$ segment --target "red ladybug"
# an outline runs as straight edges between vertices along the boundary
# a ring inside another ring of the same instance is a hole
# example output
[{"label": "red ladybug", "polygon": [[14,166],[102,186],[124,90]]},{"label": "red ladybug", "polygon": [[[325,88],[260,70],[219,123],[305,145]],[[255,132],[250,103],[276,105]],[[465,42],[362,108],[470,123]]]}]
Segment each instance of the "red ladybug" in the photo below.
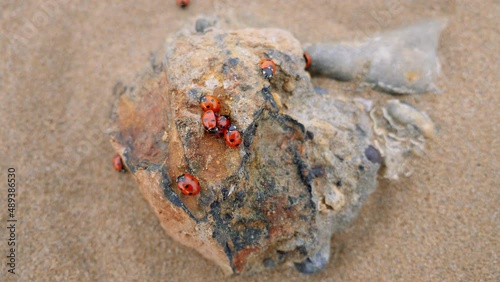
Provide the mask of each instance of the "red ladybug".
[{"label": "red ladybug", "polygon": [[225,140],[227,145],[232,148],[236,148],[240,145],[242,140],[240,132],[237,130],[236,126],[233,125],[232,124],[224,134]]},{"label": "red ladybug", "polygon": [[305,69],[307,69],[311,66],[312,60],[309,54],[305,52],[304,53],[303,55],[306,63]]},{"label": "red ladybug", "polygon": [[116,154],[113,158],[113,166],[116,171],[121,172],[125,172],[124,166],[121,158],[119,154]]},{"label": "red ladybug", "polygon": [[217,98],[211,95],[205,95],[200,98],[200,105],[204,111],[212,110],[214,113],[218,113],[220,110],[220,103]]},{"label": "red ladybug", "polygon": [[176,0],[177,5],[181,7],[182,8],[184,8],[188,6],[190,1],[188,0]]},{"label": "red ladybug", "polygon": [[208,110],[204,112],[202,116],[202,122],[204,129],[211,133],[216,133],[218,132],[217,127],[216,117],[214,111],[210,110]]},{"label": "red ladybug", "polygon": [[276,71],[276,65],[273,61],[272,59],[261,59],[259,64],[265,79],[269,79],[271,78],[275,75]]},{"label": "red ladybug", "polygon": [[177,185],[183,194],[190,196],[194,196],[200,192],[200,188],[199,181],[193,176],[189,174],[183,174],[176,178]]},{"label": "red ladybug", "polygon": [[220,133],[222,133],[226,131],[229,127],[231,123],[229,118],[227,116],[221,115],[223,116],[217,116],[216,119],[217,128]]}]

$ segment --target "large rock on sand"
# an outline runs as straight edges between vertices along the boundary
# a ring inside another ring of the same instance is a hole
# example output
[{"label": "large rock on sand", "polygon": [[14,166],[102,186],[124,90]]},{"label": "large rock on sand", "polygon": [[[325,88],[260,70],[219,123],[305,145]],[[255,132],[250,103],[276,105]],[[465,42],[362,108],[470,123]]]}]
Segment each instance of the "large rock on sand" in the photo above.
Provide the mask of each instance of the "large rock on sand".
[{"label": "large rock on sand", "polygon": [[[195,249],[219,266],[227,273],[253,272],[285,264],[294,265],[300,272],[311,273],[322,268],[329,260],[331,235],[342,229],[353,220],[365,199],[376,188],[376,174],[381,162],[373,159],[372,134],[367,116],[354,103],[337,99],[333,96],[316,94],[304,67],[303,51],[299,42],[287,32],[275,29],[250,29],[227,31],[214,29],[204,34],[181,33],[167,44],[162,63],[142,72],[134,83],[126,87],[120,97],[113,116],[114,126],[111,131],[111,142],[135,178],[141,191],[168,234],[182,244]],[[215,95],[221,103],[221,114],[229,115],[231,120],[241,131],[243,142],[238,149],[229,148],[223,140],[205,132],[201,124],[200,95]],[[201,191],[197,196],[186,196],[178,190],[175,180],[182,173],[190,173],[199,179]],[[264,79],[259,67],[259,60],[264,57],[271,57],[277,65],[276,75],[270,80]]]}]

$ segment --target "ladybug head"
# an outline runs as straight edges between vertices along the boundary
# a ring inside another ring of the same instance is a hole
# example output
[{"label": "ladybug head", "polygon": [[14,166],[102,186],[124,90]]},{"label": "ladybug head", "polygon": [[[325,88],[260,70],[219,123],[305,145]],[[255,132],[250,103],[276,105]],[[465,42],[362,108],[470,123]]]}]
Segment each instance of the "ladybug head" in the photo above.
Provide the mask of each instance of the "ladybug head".
[{"label": "ladybug head", "polygon": [[269,79],[273,77],[273,72],[272,67],[267,67],[269,68],[263,68],[262,71],[263,74],[265,79]]}]

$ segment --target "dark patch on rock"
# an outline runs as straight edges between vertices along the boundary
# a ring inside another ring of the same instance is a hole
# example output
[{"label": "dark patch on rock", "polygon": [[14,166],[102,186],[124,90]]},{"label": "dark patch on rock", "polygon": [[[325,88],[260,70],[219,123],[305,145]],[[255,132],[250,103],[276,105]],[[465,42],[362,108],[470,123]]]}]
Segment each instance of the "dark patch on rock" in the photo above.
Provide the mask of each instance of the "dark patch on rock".
[{"label": "dark patch on rock", "polygon": [[383,159],[380,153],[376,148],[371,145],[369,145],[365,150],[364,155],[365,153],[366,158],[373,163],[381,164],[383,160]]},{"label": "dark patch on rock", "polygon": [[250,85],[246,84],[241,84],[240,83],[239,88],[242,92],[248,91],[254,88]]},{"label": "dark patch on rock", "polygon": [[314,255],[313,256],[306,259],[302,262],[298,263],[295,263],[295,268],[300,272],[304,274],[312,274],[316,273],[325,267],[325,266],[328,262],[328,258],[321,256],[321,252],[320,254],[319,252]]},{"label": "dark patch on rock", "polygon": [[188,97],[193,100],[199,100],[200,97],[199,90],[195,88],[191,89],[190,89],[187,94],[188,94]]},{"label": "dark patch on rock", "polygon": [[314,177],[323,177],[325,174],[325,167],[321,165],[316,165],[311,168],[311,173],[312,173]]},{"label": "dark patch on rock", "polygon": [[262,112],[263,111],[259,111],[259,114],[254,121],[248,127],[243,134],[243,144],[246,149],[248,149],[251,145],[253,138],[255,135],[256,129],[257,127],[258,117]]},{"label": "dark patch on rock", "polygon": [[292,207],[298,203],[301,199],[297,197],[288,196],[288,201],[290,206]]},{"label": "dark patch on rock", "polygon": [[267,258],[263,260],[263,265],[267,268],[273,268],[275,267],[275,263],[274,260],[271,259],[271,258]]},{"label": "dark patch on rock", "polygon": [[125,93],[127,91],[127,87],[121,82],[118,82],[114,85],[113,90],[113,95],[118,96],[118,97]]},{"label": "dark patch on rock", "polygon": [[201,206],[207,206],[211,205],[214,200],[215,197],[212,191],[210,190],[206,191],[203,191],[201,194],[200,192],[199,203]]},{"label": "dark patch on rock", "polygon": [[308,191],[311,192],[311,183],[313,179],[312,174],[311,174],[309,169],[296,149],[292,149],[293,154],[293,158],[294,164],[296,164],[300,178],[304,184],[308,187]]},{"label": "dark patch on rock", "polygon": [[240,58],[231,58],[228,60],[228,64],[232,67],[236,67],[238,64],[240,60],[238,59]]},{"label": "dark patch on rock", "polygon": [[314,138],[314,133],[310,131],[306,131],[306,140],[313,140]]},{"label": "dark patch on rock", "polygon": [[323,95],[327,95],[328,93],[329,92],[325,89],[320,87],[314,87],[314,90],[316,94]]},{"label": "dark patch on rock", "polygon": [[222,196],[222,200],[226,200],[228,196],[229,192],[230,191],[226,188],[223,188],[221,191]]},{"label": "dark patch on rock", "polygon": [[364,136],[362,137],[366,136],[366,131],[361,128],[358,124],[355,125],[356,131],[357,131],[362,135],[360,136]]},{"label": "dark patch on rock", "polygon": [[260,239],[264,231],[263,229],[252,227],[248,227],[244,228],[239,232],[232,232],[231,237],[234,246],[235,252],[237,252],[248,246],[256,245],[257,243]]},{"label": "dark patch on rock", "polygon": [[278,262],[280,262],[281,263],[285,261],[287,254],[287,252],[285,251],[277,250],[277,253],[276,251]]},{"label": "dark patch on rock", "polygon": [[270,102],[271,107],[275,110],[279,110],[279,108],[271,93],[270,88],[271,87],[263,87],[261,91],[262,94],[265,100]]}]

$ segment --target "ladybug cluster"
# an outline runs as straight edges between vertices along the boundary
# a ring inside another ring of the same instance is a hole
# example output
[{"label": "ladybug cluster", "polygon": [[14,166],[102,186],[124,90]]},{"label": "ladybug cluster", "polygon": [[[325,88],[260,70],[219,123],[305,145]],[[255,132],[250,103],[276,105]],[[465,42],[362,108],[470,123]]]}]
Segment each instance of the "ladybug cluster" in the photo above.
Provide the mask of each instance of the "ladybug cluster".
[{"label": "ladybug cluster", "polygon": [[[211,95],[205,95],[200,98],[200,107],[202,108],[203,112],[201,119],[203,127],[209,133],[219,137],[224,137],[226,144],[232,148],[236,148],[240,145],[242,140],[241,135],[236,126],[231,124],[229,117],[224,115],[220,115],[220,111],[221,105],[217,98]],[[190,196],[196,196],[200,191],[200,186],[197,178],[190,174],[185,173],[176,178],[176,180],[178,189],[185,195]]]},{"label": "ladybug cluster", "polygon": [[[200,107],[202,108],[203,112],[201,119],[204,129],[209,133],[219,137],[224,137],[226,144],[232,148],[236,148],[240,145],[242,140],[241,135],[236,126],[232,124],[230,118],[225,115],[220,115],[221,105],[217,98],[211,95],[205,95],[200,98]],[[186,173],[177,177],[176,181],[178,189],[185,195],[190,196],[195,196],[201,191],[198,179],[192,175]],[[260,59],[259,66],[265,79],[271,79],[276,73],[277,67],[273,60],[268,58]],[[116,155],[113,160],[113,166],[118,171],[125,171],[122,160],[119,155]],[[303,54],[306,64],[305,68],[308,69],[311,65],[311,57],[306,53]],[[182,7],[186,7],[190,2],[177,0],[177,4]]]},{"label": "ladybug cluster", "polygon": [[231,124],[231,122],[228,116],[222,115],[219,114],[220,110],[220,103],[217,98],[211,95],[205,95],[200,98],[200,105],[204,112],[201,119],[202,120],[202,124],[205,130],[210,133],[220,137],[224,137],[225,141],[228,146],[232,148],[236,148],[240,145],[242,140],[241,135],[236,126]]}]

